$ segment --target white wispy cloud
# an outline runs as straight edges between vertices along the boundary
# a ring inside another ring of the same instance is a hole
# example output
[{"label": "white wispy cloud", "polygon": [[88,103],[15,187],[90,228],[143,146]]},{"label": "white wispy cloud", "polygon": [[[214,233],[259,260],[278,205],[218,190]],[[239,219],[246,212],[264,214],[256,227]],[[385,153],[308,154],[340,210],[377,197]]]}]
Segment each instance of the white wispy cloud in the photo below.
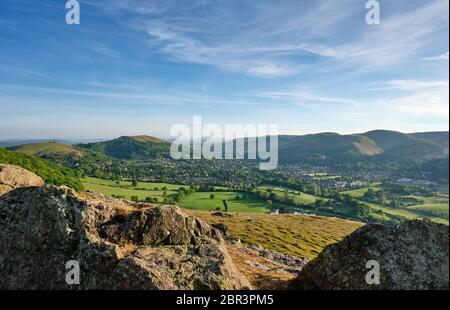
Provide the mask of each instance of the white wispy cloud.
[{"label": "white wispy cloud", "polygon": [[152,2],[132,0],[121,0],[106,1],[100,0],[101,6],[110,11],[127,11],[137,14],[137,18],[130,18],[133,29],[144,33],[148,36],[149,46],[174,61],[214,66],[225,70],[265,77],[276,77],[293,75],[312,66],[307,61],[302,62],[301,57],[310,54],[334,60],[337,65],[349,65],[356,66],[355,70],[366,71],[379,70],[411,59],[423,53],[432,45],[436,32],[448,30],[448,0],[431,0],[410,10],[406,5],[405,10],[382,18],[380,25],[364,25],[357,30],[351,20],[363,20],[367,11],[361,0],[347,0],[333,1],[319,0],[312,2],[286,0],[282,6],[271,1],[257,1],[244,5],[237,1],[211,1],[199,0],[188,2],[172,0]]},{"label": "white wispy cloud", "polygon": [[406,96],[402,96],[388,100],[379,101],[386,109],[399,111],[399,112],[421,116],[435,116],[448,119],[449,109],[449,94],[448,90],[441,89],[433,92],[417,92]]},{"label": "white wispy cloud", "polygon": [[0,63],[0,71],[2,71],[6,72],[10,74],[27,76],[40,78],[51,79],[53,78],[49,76],[49,75],[39,71],[33,70],[28,68],[24,68],[16,66],[2,65]]},{"label": "white wispy cloud", "polygon": [[443,118],[448,118],[449,106],[449,80],[436,80],[432,81],[418,80],[393,80],[382,83],[377,87],[364,90],[367,91],[393,91],[393,94],[380,94],[372,95],[358,99],[334,96],[325,96],[320,94],[320,91],[311,89],[306,90],[297,88],[282,90],[254,92],[250,96],[274,100],[305,108],[313,108],[318,109],[332,107],[337,111],[348,113],[366,113],[369,111],[375,115],[382,115],[388,111],[396,112],[400,112],[405,115],[418,116],[429,116]]},{"label": "white wispy cloud", "polygon": [[389,82],[393,87],[397,89],[404,90],[416,91],[420,89],[422,90],[425,89],[445,89],[449,87],[449,81],[434,81],[412,80],[394,80]]},{"label": "white wispy cloud", "polygon": [[392,80],[380,83],[376,83],[376,86],[371,87],[362,89],[365,91],[389,91],[393,90],[410,91],[414,92],[433,89],[449,89],[449,80]]},{"label": "white wispy cloud", "polygon": [[276,100],[283,100],[291,102],[298,106],[305,107],[310,107],[314,108],[319,107],[323,105],[336,105],[359,106],[362,104],[359,101],[347,98],[333,97],[329,97],[315,94],[310,91],[302,90],[290,90],[286,91],[270,91],[258,92],[252,95],[257,97]]},{"label": "white wispy cloud", "polygon": [[105,44],[98,42],[91,42],[86,48],[91,51],[99,55],[117,59],[120,58],[120,53],[118,50],[111,47]]},{"label": "white wispy cloud", "polygon": [[[95,97],[106,98],[139,102],[149,105],[172,105],[176,106],[182,104],[193,104],[210,106],[211,105],[218,104],[233,108],[247,106],[255,106],[260,104],[256,101],[224,98],[211,96],[199,96],[192,93],[176,93],[172,90],[170,95],[165,92],[158,92],[158,93],[141,90],[140,92],[135,89],[129,92],[106,91],[88,90],[81,90],[34,86],[10,84],[0,84],[0,90],[5,93],[21,91],[21,92],[46,93],[61,95],[69,95],[87,97]],[[103,85],[96,85],[102,88],[109,84],[105,84]],[[108,87],[117,88],[111,85]],[[89,84],[92,86],[97,86],[94,84]]]},{"label": "white wispy cloud", "polygon": [[436,116],[448,119],[449,107],[449,80],[443,80],[427,81],[419,80],[396,80],[388,82],[393,88],[408,93],[405,95],[401,95],[388,99],[383,100],[382,104],[387,108],[411,114],[425,116]]},{"label": "white wispy cloud", "polygon": [[136,27],[145,31],[150,38],[152,46],[155,46],[159,51],[175,61],[185,62],[215,66],[229,71],[242,72],[251,75],[271,77],[291,75],[297,72],[299,66],[287,60],[268,57],[269,54],[277,53],[286,51],[286,49],[275,48],[263,50],[259,48],[231,43],[226,43],[216,42],[212,44],[203,42],[199,40],[186,35],[178,31],[171,26],[160,23],[156,24],[152,22],[144,26],[140,25]]},{"label": "white wispy cloud", "polygon": [[[361,36],[349,43],[334,46],[320,45],[320,44],[305,46],[311,52],[319,55],[337,59],[343,63],[358,64],[361,69],[368,70],[377,70],[401,63],[411,59],[420,54],[433,45],[436,34],[448,32],[448,17],[449,3],[445,0],[436,0],[434,1],[427,1],[427,3],[413,10],[400,13],[382,19],[379,25],[366,26],[366,31],[362,32]],[[445,58],[445,54],[440,56]]]},{"label": "white wispy cloud", "polygon": [[449,60],[449,52],[445,52],[445,53],[435,56],[422,58],[422,60],[428,61],[437,60]]},{"label": "white wispy cloud", "polygon": [[167,1],[142,4],[137,0],[101,2],[104,6],[113,7],[115,11],[122,10],[137,13],[137,17],[131,19],[132,29],[145,33],[151,50],[156,50],[172,61],[209,65],[225,70],[263,77],[273,77],[288,76],[301,72],[308,65],[297,59],[301,56],[309,55],[320,49],[327,55],[327,49],[318,47],[309,41],[331,37],[345,26],[345,21],[359,11],[363,14],[362,6],[356,0],[342,0],[338,3],[323,0],[319,0],[309,3],[289,0],[282,5],[269,1],[250,2],[244,5],[239,1],[210,1],[198,0],[188,5],[183,1]]}]

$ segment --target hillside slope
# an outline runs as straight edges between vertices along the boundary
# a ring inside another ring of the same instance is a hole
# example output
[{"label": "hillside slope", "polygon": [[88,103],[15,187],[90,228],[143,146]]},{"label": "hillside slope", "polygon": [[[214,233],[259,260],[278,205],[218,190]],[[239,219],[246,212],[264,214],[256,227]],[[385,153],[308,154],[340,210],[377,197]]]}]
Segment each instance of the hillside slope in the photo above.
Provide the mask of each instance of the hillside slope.
[{"label": "hillside slope", "polygon": [[102,142],[78,145],[80,148],[84,148],[103,153],[104,155],[120,159],[132,160],[144,160],[165,157],[169,157],[170,144],[163,140],[149,136],[131,136],[133,137],[123,136],[116,139]]},{"label": "hillside slope", "polygon": [[[279,135],[279,163],[284,164],[294,164],[328,166],[330,167],[343,165],[359,167],[368,164],[372,167],[379,167],[384,164],[401,169],[408,169],[413,165],[437,159],[448,158],[449,153],[448,140],[448,132],[431,132],[408,134],[385,130],[376,130],[358,134],[341,135],[336,133],[324,133],[299,136]],[[97,169],[111,166],[111,162],[118,160],[131,160],[144,161],[162,158],[170,158],[170,143],[155,137],[142,135],[140,136],[124,136],[111,140],[74,146],[57,143],[45,143],[31,144],[17,147],[13,149],[26,153],[39,156],[73,168],[83,167],[84,171],[91,172]]]},{"label": "hillside slope", "polygon": [[449,133],[448,131],[444,131],[442,132],[430,132],[416,133],[410,134],[410,135],[419,139],[433,142],[448,147],[449,143]]},{"label": "hillside slope", "polygon": [[9,164],[18,166],[35,173],[44,179],[47,184],[61,185],[65,185],[74,189],[79,190],[84,189],[77,174],[73,170],[61,166],[52,162],[33,156],[18,152],[11,151],[1,148],[0,149],[0,163],[5,164]]},{"label": "hillside slope", "polygon": [[48,143],[53,142],[71,145],[72,144],[74,144],[72,142],[67,140],[53,139],[8,139],[4,140],[0,140],[0,147],[8,148],[27,144],[42,143]]}]

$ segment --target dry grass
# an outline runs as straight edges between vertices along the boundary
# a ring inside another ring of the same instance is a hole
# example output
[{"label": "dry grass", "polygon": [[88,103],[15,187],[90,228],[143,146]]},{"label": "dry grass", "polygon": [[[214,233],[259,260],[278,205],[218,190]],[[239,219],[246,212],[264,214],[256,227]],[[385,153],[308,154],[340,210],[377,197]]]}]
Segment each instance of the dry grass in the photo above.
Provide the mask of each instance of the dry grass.
[{"label": "dry grass", "polygon": [[325,246],[339,241],[344,237],[363,225],[363,223],[328,217],[299,215],[282,215],[262,214],[232,213],[230,217],[222,217],[214,216],[209,212],[194,210],[182,210],[191,215],[196,216],[210,223],[224,223],[228,228],[229,235],[240,238],[243,243],[249,245],[260,245],[267,249],[290,255],[311,259],[315,257],[322,251]]}]

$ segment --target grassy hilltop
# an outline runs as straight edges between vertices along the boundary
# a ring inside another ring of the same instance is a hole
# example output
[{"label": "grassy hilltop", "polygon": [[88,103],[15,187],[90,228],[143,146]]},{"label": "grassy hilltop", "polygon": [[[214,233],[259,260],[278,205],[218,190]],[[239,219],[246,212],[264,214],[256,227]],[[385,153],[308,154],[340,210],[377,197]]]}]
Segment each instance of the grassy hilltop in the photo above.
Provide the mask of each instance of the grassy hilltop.
[{"label": "grassy hilltop", "polygon": [[55,155],[67,155],[82,156],[82,152],[74,146],[66,144],[54,142],[44,142],[42,143],[36,143],[21,145],[9,148],[11,150],[12,150],[30,155],[42,156]]}]

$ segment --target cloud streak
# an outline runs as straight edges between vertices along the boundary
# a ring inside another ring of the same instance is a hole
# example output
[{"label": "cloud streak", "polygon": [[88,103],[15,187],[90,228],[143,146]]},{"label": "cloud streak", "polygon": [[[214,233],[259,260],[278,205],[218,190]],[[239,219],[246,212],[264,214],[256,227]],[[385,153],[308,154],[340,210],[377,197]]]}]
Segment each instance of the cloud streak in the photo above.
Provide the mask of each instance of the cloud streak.
[{"label": "cloud streak", "polygon": [[[345,19],[351,17],[357,8],[354,0],[343,0],[338,3],[320,0],[312,2],[309,6],[297,1],[286,1],[286,5],[280,6],[270,1],[260,1],[245,5],[237,1],[217,1],[213,3],[205,1],[195,1],[196,7],[201,9],[197,14],[196,19],[192,18],[192,10],[187,8],[185,4],[173,1],[161,8],[152,7],[146,19],[139,15],[130,22],[133,30],[147,34],[147,42],[152,50],[156,50],[172,61],[213,66],[228,71],[263,77],[280,77],[294,75],[300,73],[309,66],[308,61],[301,61],[300,57],[309,57],[319,49],[326,55],[329,49],[318,47],[308,41],[331,36],[344,25]],[[129,0],[124,4],[116,4],[117,9],[132,10]],[[173,10],[172,14],[167,14],[169,7]],[[297,14],[301,11],[303,16]]]},{"label": "cloud streak", "polygon": [[449,52],[448,52],[435,56],[423,58],[421,59],[427,61],[440,60],[447,60],[448,62],[449,58]]},{"label": "cloud streak", "polygon": [[[347,31],[350,26],[344,22],[350,17],[363,19],[365,12],[358,1],[347,0],[334,3],[319,1],[302,11],[302,17],[287,10],[303,9],[294,5],[277,8],[266,1],[255,3],[245,8],[243,16],[230,17],[230,8],[221,1],[216,4],[217,9],[206,6],[204,16],[193,20],[189,14],[172,16],[159,15],[153,11],[151,21],[136,19],[133,25],[135,30],[143,32],[148,36],[150,46],[174,61],[216,66],[225,70],[263,77],[279,77],[297,74],[311,65],[306,57],[311,55],[326,58],[321,61],[334,60],[336,65],[353,66],[354,70],[375,71],[404,62],[424,53],[432,43],[436,34],[448,31],[448,1],[442,0],[430,1],[414,9],[383,18],[380,25],[373,26],[363,25],[364,31],[356,31],[354,36],[345,38],[346,43],[334,44],[336,31]],[[434,59],[445,59],[449,53],[438,56]],[[252,23],[242,17],[247,14],[251,16]],[[215,25],[212,21],[221,21]]]}]

